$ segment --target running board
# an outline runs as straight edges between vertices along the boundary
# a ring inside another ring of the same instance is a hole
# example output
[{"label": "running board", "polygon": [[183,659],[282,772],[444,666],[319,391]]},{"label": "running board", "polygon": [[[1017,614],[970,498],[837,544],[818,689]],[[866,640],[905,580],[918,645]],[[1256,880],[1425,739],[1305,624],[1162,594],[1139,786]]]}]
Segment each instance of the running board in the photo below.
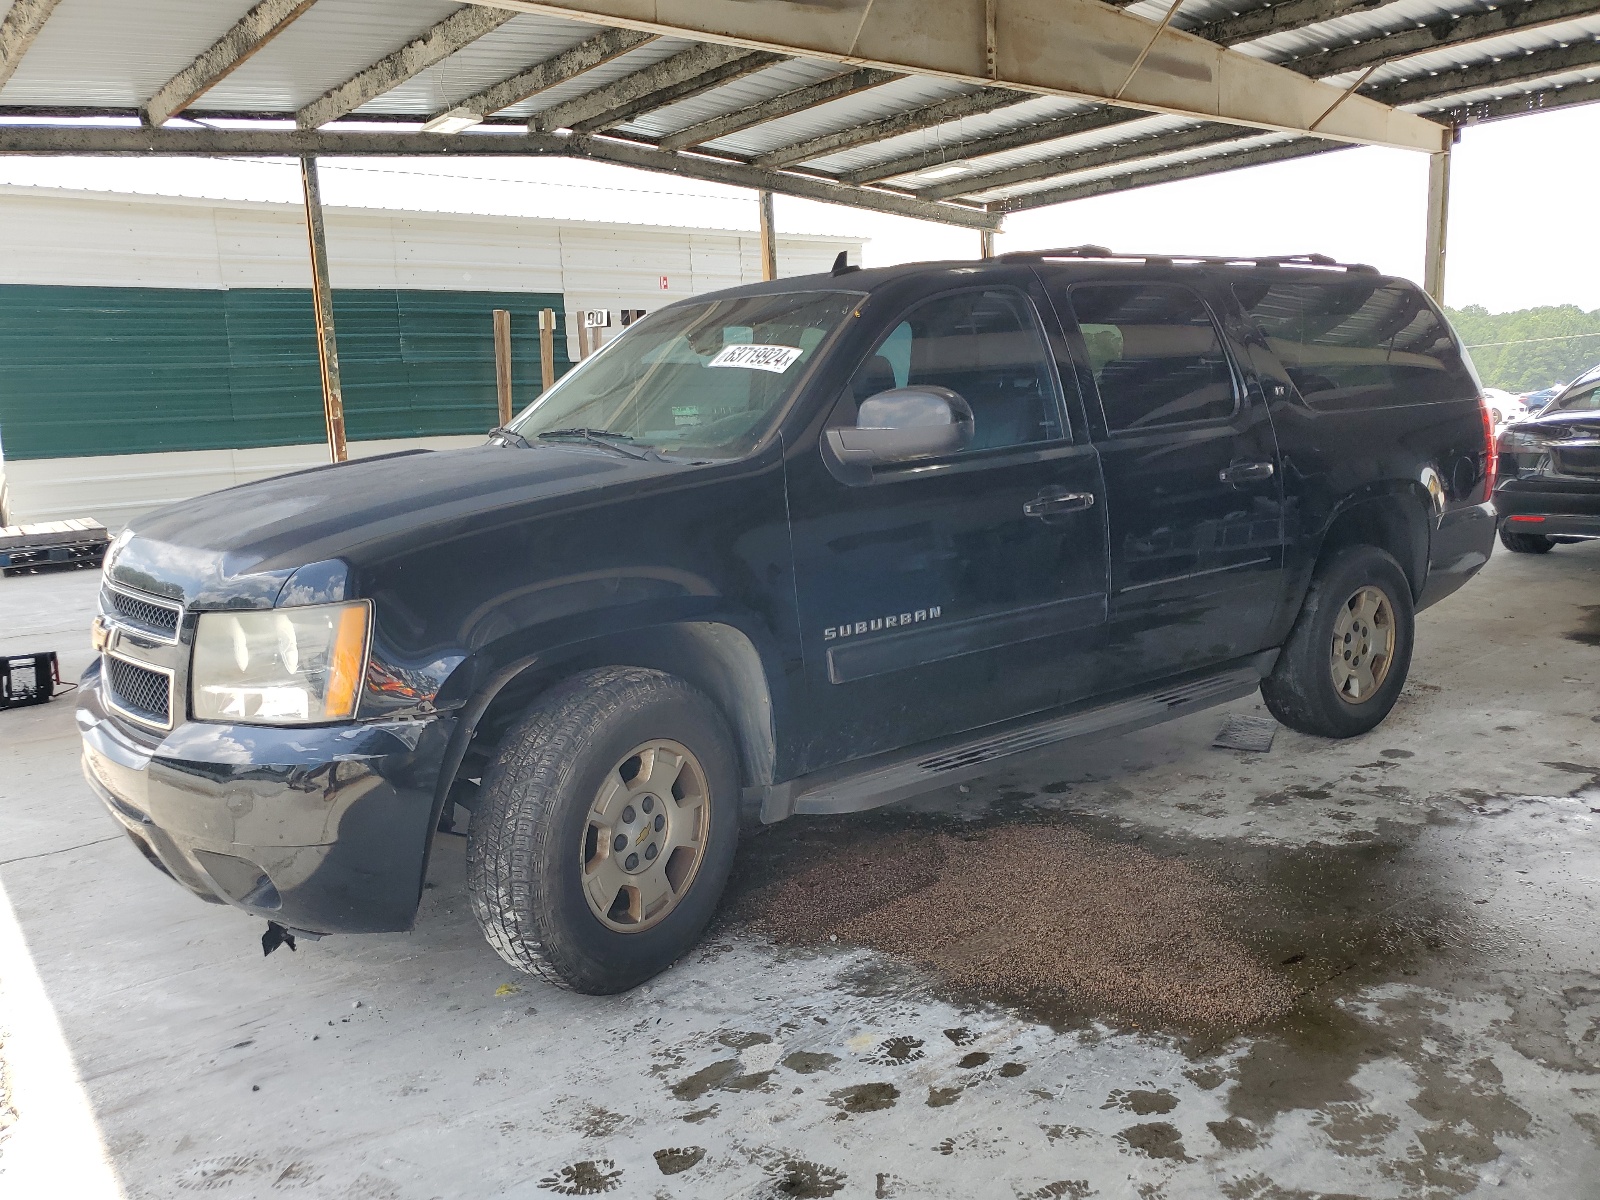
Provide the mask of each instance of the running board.
[{"label": "running board", "polygon": [[956,742],[895,754],[892,761],[858,762],[770,787],[763,798],[761,819],[769,824],[791,815],[823,815],[864,811],[985,774],[999,761],[1043,747],[1124,734],[1232,701],[1254,692],[1276,655],[1271,651],[1258,662],[1073,713],[1059,715]]}]

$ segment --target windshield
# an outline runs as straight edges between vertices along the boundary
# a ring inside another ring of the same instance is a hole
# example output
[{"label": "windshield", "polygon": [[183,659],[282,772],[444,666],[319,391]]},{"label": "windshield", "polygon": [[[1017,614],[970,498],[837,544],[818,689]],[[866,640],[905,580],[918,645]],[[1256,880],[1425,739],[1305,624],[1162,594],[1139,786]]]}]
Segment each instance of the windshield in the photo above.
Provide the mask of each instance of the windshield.
[{"label": "windshield", "polygon": [[1600,411],[1600,384],[1595,384],[1558,399],[1553,404],[1550,411]]},{"label": "windshield", "polygon": [[813,355],[861,299],[856,293],[814,291],[739,297],[665,309],[635,325],[574,370],[512,422],[511,428],[526,439],[614,435],[643,448],[734,458],[749,452],[770,427]]}]

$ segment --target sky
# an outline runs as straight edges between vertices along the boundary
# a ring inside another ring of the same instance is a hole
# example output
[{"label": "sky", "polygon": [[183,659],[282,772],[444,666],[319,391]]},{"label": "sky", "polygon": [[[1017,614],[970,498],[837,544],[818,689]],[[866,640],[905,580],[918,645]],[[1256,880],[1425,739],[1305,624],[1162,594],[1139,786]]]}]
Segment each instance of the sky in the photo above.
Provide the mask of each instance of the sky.
[{"label": "sky", "polygon": [[[1373,148],[1355,149],[1083,200],[1008,217],[996,242],[1000,252],[1092,243],[1123,251],[1249,255],[1319,252],[1420,280],[1423,264],[1427,158],[1421,153]],[[1450,306],[1481,305],[1492,312],[1559,303],[1600,310],[1600,158],[1589,150],[1600,143],[1600,103],[1466,128],[1454,155],[1445,297]],[[327,205],[502,214],[753,230],[758,222],[753,192],[600,164],[558,159],[490,159],[447,162],[408,160],[325,160],[321,177]],[[0,158],[0,183],[190,196],[299,202],[299,174],[291,160],[244,161]],[[779,195],[774,204],[779,231],[866,237],[864,265],[978,256],[977,232]]]}]

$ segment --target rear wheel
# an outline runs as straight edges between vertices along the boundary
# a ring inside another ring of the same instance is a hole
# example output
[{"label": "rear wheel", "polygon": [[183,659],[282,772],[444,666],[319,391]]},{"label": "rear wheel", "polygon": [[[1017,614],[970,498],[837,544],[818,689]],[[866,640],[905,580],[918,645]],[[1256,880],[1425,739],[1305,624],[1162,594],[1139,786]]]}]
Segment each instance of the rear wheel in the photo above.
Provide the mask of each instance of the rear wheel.
[{"label": "rear wheel", "polygon": [[1556,544],[1554,540],[1544,535],[1511,533],[1503,525],[1499,532],[1499,538],[1503,546],[1508,550],[1515,553],[1538,554],[1548,553]]},{"label": "rear wheel", "polygon": [[1415,615],[1409,583],[1395,559],[1372,546],[1352,546],[1337,551],[1319,565],[1295,625],[1270,676],[1262,682],[1262,697],[1275,718],[1292,729],[1325,737],[1344,738],[1367,732],[1388,716],[1403,686],[1410,664]]},{"label": "rear wheel", "polygon": [[643,668],[605,668],[584,673],[552,689],[508,737],[487,777],[468,831],[468,881],[475,917],[491,945],[509,964],[567,988],[597,995],[626,990],[663,970],[694,945],[713,913],[731,866],[738,833],[739,778],[733,745],[720,714],[706,697],[678,678]]}]

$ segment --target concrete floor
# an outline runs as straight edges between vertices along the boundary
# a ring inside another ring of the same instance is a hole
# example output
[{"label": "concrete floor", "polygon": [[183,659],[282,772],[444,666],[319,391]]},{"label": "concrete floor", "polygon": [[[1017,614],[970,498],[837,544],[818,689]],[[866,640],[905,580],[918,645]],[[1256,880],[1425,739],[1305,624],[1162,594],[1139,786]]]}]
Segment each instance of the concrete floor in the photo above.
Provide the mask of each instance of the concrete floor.
[{"label": "concrete floor", "polygon": [[[1005,823],[1049,812],[1098,837],[1186,858],[1239,890],[1238,942],[1303,991],[1290,1016],[1246,1031],[1206,1033],[1064,1007],[1050,1013],[944,988],[936,977],[864,949],[775,947],[731,918],[677,968],[628,996],[599,1000],[561,993],[505,968],[474,930],[462,890],[462,841],[442,836],[419,924],[410,935],[328,939],[262,959],[255,920],[196,902],[142,862],[79,781],[70,701],[0,715],[0,901],[0,1018],[10,1102],[0,1082],[0,1194],[18,1198],[128,1194],[393,1198],[612,1195],[620,1197],[1309,1197],[1600,1196],[1600,543],[1535,558],[1498,553],[1474,585],[1422,616],[1411,683],[1386,725],[1353,743],[1324,742],[1281,731],[1268,755],[1210,749],[1221,709],[1072,754],[1042,754],[987,780],[860,820],[893,831],[933,820]],[[74,673],[83,666],[95,578],[85,574],[0,580],[0,651],[58,648]],[[852,830],[849,822],[794,822],[754,839],[742,853],[746,880],[782,863],[785,847]]]}]

